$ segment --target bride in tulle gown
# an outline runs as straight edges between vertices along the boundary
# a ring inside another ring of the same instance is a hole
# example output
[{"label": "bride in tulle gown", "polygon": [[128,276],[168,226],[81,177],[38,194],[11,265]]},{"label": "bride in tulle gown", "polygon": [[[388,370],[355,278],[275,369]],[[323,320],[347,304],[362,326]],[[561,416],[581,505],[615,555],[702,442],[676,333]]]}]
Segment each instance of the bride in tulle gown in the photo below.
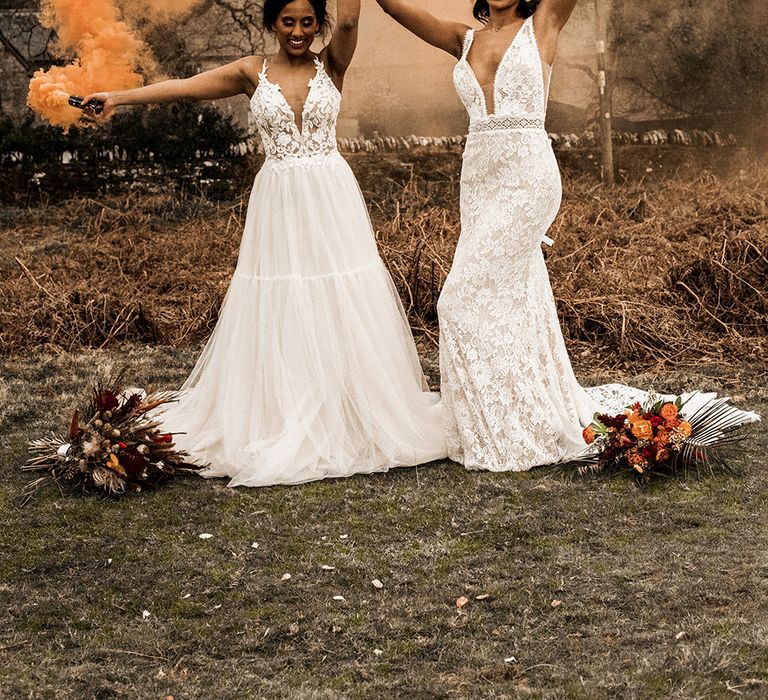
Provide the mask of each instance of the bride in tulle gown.
[{"label": "bride in tulle gown", "polygon": [[317,56],[309,50],[316,33],[328,24],[324,0],[267,0],[264,7],[264,25],[275,33],[280,49],[274,57],[244,59],[184,81],[169,81],[130,91],[87,96],[104,102],[107,117],[116,105],[167,101],[184,97],[211,98],[246,92],[267,156],[251,192],[236,270],[220,310],[219,321],[181,391],[181,399],[162,416],[165,428],[176,433],[176,444],[210,465],[202,475],[230,477],[229,486],[290,484],[424,463],[447,457],[444,427],[436,395],[428,391],[405,314],[390,276],[378,254],[369,215],[353,173],[337,150],[335,126],[341,99],[340,86],[355,47],[360,0],[339,0],[334,37]]},{"label": "bride in tulle gown", "polygon": [[[558,211],[562,194],[559,170],[544,124],[553,59],[558,36],[577,0],[475,0],[473,15],[487,26],[478,32],[461,23],[438,20],[414,3],[403,0],[377,0],[384,10],[421,38],[458,58],[453,81],[470,119],[461,177],[461,233],[452,266],[439,300],[441,393],[446,414],[449,456],[471,470],[518,471],[582,456],[586,448],[581,429],[590,423],[596,412],[613,413],[636,401],[644,402],[648,395],[640,389],[615,384],[583,389],[576,380],[563,340],[541,244],[552,243],[546,234]],[[686,406],[690,414],[714,398],[713,394],[694,394]],[[735,422],[757,420],[756,414],[734,410],[731,415]]]}]

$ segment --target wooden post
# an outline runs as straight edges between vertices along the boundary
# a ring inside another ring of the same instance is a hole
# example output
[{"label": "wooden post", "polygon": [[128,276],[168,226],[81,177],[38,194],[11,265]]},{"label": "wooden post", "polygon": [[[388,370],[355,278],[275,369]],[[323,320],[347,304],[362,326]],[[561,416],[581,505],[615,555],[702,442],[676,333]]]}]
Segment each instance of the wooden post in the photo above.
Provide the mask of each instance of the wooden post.
[{"label": "wooden post", "polygon": [[605,0],[595,0],[597,51],[597,58],[599,101],[600,114],[599,118],[601,149],[601,174],[603,183],[611,188],[615,184],[613,155],[611,113],[611,103],[607,84],[606,61],[606,15]]}]

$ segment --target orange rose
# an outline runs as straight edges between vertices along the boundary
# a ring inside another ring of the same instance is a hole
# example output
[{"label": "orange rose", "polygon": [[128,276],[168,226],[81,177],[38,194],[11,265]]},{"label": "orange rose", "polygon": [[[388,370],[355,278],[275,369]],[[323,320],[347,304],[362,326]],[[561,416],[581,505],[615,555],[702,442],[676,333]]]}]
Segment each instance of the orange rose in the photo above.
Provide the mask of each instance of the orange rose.
[{"label": "orange rose", "polygon": [[653,436],[653,427],[649,420],[639,420],[632,423],[632,434],[639,439],[651,439]]},{"label": "orange rose", "polygon": [[669,434],[664,428],[660,427],[657,431],[656,437],[654,438],[654,442],[661,446],[666,446],[669,442]]},{"label": "orange rose", "polygon": [[686,421],[681,421],[678,427],[678,431],[686,438],[690,437],[692,431],[692,427],[690,423]]},{"label": "orange rose", "polygon": [[627,454],[627,459],[630,465],[635,466],[642,464],[645,460],[643,458],[636,449],[631,449]]},{"label": "orange rose", "polygon": [[664,462],[669,460],[670,454],[664,447],[658,449],[656,453],[655,458],[657,462]]},{"label": "orange rose", "polygon": [[661,417],[668,421],[676,419],[678,416],[678,409],[676,405],[672,403],[666,403],[661,407],[660,412]]},{"label": "orange rose", "polygon": [[673,429],[678,428],[681,424],[681,420],[678,418],[674,418],[666,421],[665,422],[665,426],[668,428]]},{"label": "orange rose", "polygon": [[583,431],[582,435],[585,442],[588,445],[592,444],[595,440],[596,436],[594,431],[592,427],[588,425]]}]

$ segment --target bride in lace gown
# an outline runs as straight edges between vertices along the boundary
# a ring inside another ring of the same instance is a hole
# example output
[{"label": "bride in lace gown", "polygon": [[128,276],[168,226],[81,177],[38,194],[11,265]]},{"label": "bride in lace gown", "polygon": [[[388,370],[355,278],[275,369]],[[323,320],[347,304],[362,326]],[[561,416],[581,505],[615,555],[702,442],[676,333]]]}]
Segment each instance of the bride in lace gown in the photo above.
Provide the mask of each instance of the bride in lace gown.
[{"label": "bride in lace gown", "polygon": [[336,30],[327,47],[316,56],[309,51],[316,33],[328,23],[323,0],[267,0],[264,7],[265,26],[274,32],[281,50],[269,58],[247,58],[184,81],[168,81],[130,91],[87,96],[104,102],[107,117],[117,105],[168,101],[185,97],[203,99],[246,93],[267,157],[252,189],[236,269],[220,310],[218,323],[181,391],[181,399],[162,416],[165,428],[177,433],[176,444],[211,466],[202,475],[230,477],[229,486],[286,484],[379,471],[446,458],[447,452],[443,421],[436,395],[427,390],[417,353],[396,289],[377,251],[373,229],[356,179],[337,150],[335,127],[341,99],[340,88],[355,47],[360,0],[338,0]]},{"label": "bride in lace gown", "polygon": [[[449,456],[469,469],[519,471],[584,455],[583,429],[597,412],[618,412],[633,401],[645,401],[646,391],[614,384],[583,390],[574,375],[562,335],[541,244],[553,242],[545,235],[559,210],[562,192],[559,170],[544,124],[552,64],[558,36],[573,10],[576,0],[476,0],[474,16],[487,26],[478,32],[460,23],[441,21],[406,0],[377,0],[384,10],[421,38],[458,58],[453,81],[470,119],[461,177],[461,233],[451,268],[439,300],[441,392],[448,425]],[[695,394],[687,407],[692,411],[713,398],[712,394]],[[753,414],[743,412],[743,420],[757,419]]]}]

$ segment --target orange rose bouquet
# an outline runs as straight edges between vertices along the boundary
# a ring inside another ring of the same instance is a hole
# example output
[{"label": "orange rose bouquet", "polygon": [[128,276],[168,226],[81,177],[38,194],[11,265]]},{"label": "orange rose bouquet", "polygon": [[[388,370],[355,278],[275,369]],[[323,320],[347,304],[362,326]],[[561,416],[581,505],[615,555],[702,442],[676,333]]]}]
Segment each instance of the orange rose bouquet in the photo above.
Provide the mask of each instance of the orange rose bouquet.
[{"label": "orange rose bouquet", "polygon": [[743,440],[742,420],[737,410],[723,399],[711,401],[700,408],[688,418],[685,414],[685,403],[681,397],[659,400],[652,395],[646,404],[636,403],[617,415],[596,414],[592,423],[583,430],[583,437],[590,450],[589,456],[579,463],[578,470],[580,474],[609,471],[634,473],[641,481],[646,482],[657,476],[668,476],[676,473],[705,470],[711,473],[718,469],[732,471],[726,458],[727,448],[732,448]]}]

